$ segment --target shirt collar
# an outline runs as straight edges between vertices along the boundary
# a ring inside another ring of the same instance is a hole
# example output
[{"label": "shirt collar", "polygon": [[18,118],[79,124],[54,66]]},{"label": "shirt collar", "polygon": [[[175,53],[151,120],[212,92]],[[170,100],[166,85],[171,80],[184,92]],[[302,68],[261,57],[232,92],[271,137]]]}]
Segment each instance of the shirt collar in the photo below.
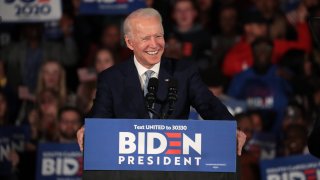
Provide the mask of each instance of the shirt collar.
[{"label": "shirt collar", "polygon": [[140,77],[148,70],[151,70],[155,72],[153,76],[151,77],[158,77],[160,66],[160,61],[154,65],[153,66],[152,68],[148,69],[144,67],[144,66],[139,63],[135,56],[134,57],[134,63],[137,69],[138,73]]}]

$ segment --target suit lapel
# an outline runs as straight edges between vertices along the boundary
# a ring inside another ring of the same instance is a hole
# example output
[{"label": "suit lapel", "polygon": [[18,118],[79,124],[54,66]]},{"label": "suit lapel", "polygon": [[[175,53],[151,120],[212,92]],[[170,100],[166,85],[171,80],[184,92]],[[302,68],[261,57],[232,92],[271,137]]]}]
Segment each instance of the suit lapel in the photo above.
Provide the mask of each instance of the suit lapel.
[{"label": "suit lapel", "polygon": [[[157,96],[157,97],[161,104],[162,102],[162,106],[164,106],[167,97],[168,89],[168,84],[169,80],[173,78],[172,72],[172,68],[170,63],[166,59],[162,59],[161,62],[158,79],[159,81]],[[160,107],[160,105],[156,103],[155,110],[161,114],[165,107]]]},{"label": "suit lapel", "polygon": [[159,74],[158,78],[159,82],[157,96],[159,100],[164,101],[166,98],[167,97],[168,85],[169,80],[173,78],[171,70],[170,64],[166,59],[162,59],[160,67]]},{"label": "suit lapel", "polygon": [[[128,94],[132,94],[132,98],[127,102],[129,103],[131,108],[129,109],[133,109],[136,111],[137,117],[135,118],[146,118],[146,119],[150,118],[147,110],[145,104],[144,96],[143,91],[141,88],[141,86],[138,73],[136,67],[135,67],[133,59],[132,59],[128,61],[130,61],[123,71],[126,77],[125,80],[125,93]],[[171,65],[168,60],[164,59],[161,60],[161,61],[158,78],[159,80],[158,90],[157,94],[157,98],[161,101],[165,101],[167,97],[168,85],[168,80],[172,79],[173,78]],[[160,110],[160,105],[156,104],[155,109],[157,112],[161,113]]]},{"label": "suit lapel", "polygon": [[141,84],[140,82],[138,73],[133,61],[133,59],[131,59],[128,65],[124,71],[126,77],[125,80],[125,93],[128,94],[132,94],[132,96],[130,100],[127,102],[131,104],[129,107],[131,107],[136,111],[137,117],[135,118],[149,118],[148,112],[147,112],[144,99],[143,91],[141,88]]}]

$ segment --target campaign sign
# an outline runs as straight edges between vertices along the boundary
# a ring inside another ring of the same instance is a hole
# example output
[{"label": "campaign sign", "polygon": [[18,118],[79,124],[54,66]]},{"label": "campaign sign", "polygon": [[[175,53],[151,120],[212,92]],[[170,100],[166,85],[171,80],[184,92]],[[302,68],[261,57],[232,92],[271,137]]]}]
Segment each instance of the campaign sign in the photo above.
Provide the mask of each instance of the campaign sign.
[{"label": "campaign sign", "polygon": [[49,143],[41,143],[38,148],[37,161],[37,170],[36,174],[37,180],[53,180],[60,179],[77,180],[81,180],[83,163],[82,153],[80,152],[79,147],[76,143],[67,144]]},{"label": "campaign sign", "polygon": [[123,170],[178,171],[211,172],[236,172],[236,121],[214,121],[192,120],[149,120],[127,119],[86,119],[85,124],[84,165],[84,170]]},{"label": "campaign sign", "polygon": [[11,132],[6,128],[2,128],[4,127],[0,128],[0,175],[6,175],[11,174],[12,168],[11,162],[9,161],[10,157],[11,147]]},{"label": "campaign sign", "polygon": [[146,7],[145,0],[82,0],[80,6],[80,14],[102,14],[111,15],[128,14],[137,9]]},{"label": "campaign sign", "polygon": [[245,149],[249,152],[253,149],[259,148],[261,153],[260,158],[262,160],[270,159],[274,159],[276,156],[276,137],[273,133],[257,132],[258,133],[254,133],[252,138],[247,144],[245,147]]},{"label": "campaign sign", "polygon": [[316,180],[320,180],[320,160],[310,155],[300,155],[298,156],[292,156],[283,158],[279,158],[272,160],[267,160],[261,161],[261,179],[264,180]]},{"label": "campaign sign", "polygon": [[41,22],[51,20],[56,20],[60,19],[61,15],[61,1],[59,0],[0,0],[0,16],[1,20],[0,21],[7,22]]},{"label": "campaign sign", "polygon": [[2,175],[6,175],[11,174],[12,170],[12,165],[9,159],[10,159],[10,154],[13,150],[17,152],[24,152],[24,149],[26,141],[30,138],[29,135],[29,128],[22,126],[16,127],[18,126],[2,126],[4,127],[0,127],[0,174]]}]

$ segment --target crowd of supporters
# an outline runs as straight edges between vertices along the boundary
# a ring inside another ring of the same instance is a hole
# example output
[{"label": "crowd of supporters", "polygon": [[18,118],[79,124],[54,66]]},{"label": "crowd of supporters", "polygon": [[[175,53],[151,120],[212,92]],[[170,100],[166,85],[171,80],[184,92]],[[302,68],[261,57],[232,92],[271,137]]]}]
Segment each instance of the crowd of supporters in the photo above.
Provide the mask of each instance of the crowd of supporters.
[{"label": "crowd of supporters", "polygon": [[[320,0],[171,0],[147,0],[147,6],[157,9],[162,14],[166,43],[166,47],[164,56],[177,59],[186,59],[196,64],[204,81],[208,87],[228,108],[237,120],[239,128],[247,134],[247,141],[243,154],[239,159],[242,179],[259,179],[259,160],[308,153],[307,144],[307,136],[311,129],[315,120],[320,118],[320,49],[316,45],[312,36],[308,22],[308,16],[320,16]],[[129,59],[133,54],[124,44],[121,28],[125,15],[97,15],[87,16],[79,14],[79,0],[63,1],[63,15],[59,21],[40,23],[0,24],[0,128],[10,125],[19,126],[26,126],[30,128],[30,139],[23,153],[12,152],[11,161],[15,170],[10,178],[15,179],[25,179],[22,177],[34,177],[37,145],[41,142],[52,142],[67,143],[76,141],[76,131],[82,125],[84,117],[89,116],[95,93],[98,73],[114,65]],[[268,135],[267,141],[258,138],[262,135]],[[265,148],[271,148],[270,154],[264,152]]]}]

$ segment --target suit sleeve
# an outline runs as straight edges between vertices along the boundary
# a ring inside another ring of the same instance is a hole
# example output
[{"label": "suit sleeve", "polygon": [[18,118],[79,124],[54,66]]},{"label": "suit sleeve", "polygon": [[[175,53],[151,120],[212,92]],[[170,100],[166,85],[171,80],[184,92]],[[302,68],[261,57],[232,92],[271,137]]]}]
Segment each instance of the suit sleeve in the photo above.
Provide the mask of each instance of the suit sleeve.
[{"label": "suit sleeve", "polygon": [[197,69],[196,68],[192,68],[191,73],[191,75],[189,79],[189,99],[191,100],[191,104],[197,111],[201,116],[203,119],[214,120],[234,120],[234,118],[228,111],[226,107],[222,104],[220,100],[211,93],[208,88],[203,82]]},{"label": "suit sleeve", "polygon": [[99,74],[98,79],[97,89],[96,96],[94,100],[93,106],[91,110],[90,116],[93,118],[113,118],[114,116],[113,109],[113,105],[112,92],[110,86],[111,83],[108,83],[108,72],[104,71],[103,72]]},{"label": "suit sleeve", "polygon": [[320,120],[318,119],[315,124],[313,129],[308,139],[308,147],[311,154],[319,158],[320,158],[320,140],[319,142],[320,134]]}]

